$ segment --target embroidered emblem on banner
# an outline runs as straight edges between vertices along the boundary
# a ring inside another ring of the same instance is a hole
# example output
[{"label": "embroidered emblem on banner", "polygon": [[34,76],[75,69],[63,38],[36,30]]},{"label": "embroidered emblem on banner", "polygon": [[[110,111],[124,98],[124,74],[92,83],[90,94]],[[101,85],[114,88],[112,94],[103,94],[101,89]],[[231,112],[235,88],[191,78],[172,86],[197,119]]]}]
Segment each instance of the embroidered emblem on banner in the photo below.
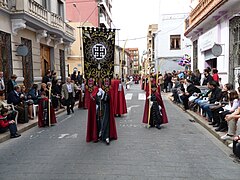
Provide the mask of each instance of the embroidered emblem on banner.
[{"label": "embroidered emblem on banner", "polygon": [[100,60],[104,59],[104,58],[106,55],[106,49],[104,45],[102,44],[97,44],[93,46],[92,50],[93,56],[96,58],[94,59]]}]

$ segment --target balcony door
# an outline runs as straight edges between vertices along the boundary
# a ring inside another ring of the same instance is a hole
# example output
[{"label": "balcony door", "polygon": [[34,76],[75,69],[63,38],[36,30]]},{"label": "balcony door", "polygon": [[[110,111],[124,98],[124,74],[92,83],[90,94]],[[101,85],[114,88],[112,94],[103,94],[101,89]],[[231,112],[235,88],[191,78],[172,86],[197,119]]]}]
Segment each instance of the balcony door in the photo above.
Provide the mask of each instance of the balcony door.
[{"label": "balcony door", "polygon": [[41,60],[41,66],[42,74],[41,72],[42,77],[44,77],[47,71],[47,70],[51,70],[51,66],[50,55],[50,47],[42,45],[41,46],[40,52]]}]

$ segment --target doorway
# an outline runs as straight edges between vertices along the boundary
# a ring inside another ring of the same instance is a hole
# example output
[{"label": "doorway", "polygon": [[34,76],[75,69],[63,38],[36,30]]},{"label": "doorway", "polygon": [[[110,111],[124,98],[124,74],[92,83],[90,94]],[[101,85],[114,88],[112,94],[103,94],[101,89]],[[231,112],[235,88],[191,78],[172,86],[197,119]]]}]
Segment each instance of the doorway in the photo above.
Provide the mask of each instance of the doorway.
[{"label": "doorway", "polygon": [[50,53],[50,47],[43,45],[42,44],[40,48],[41,64],[41,75],[43,78],[46,74],[47,70],[51,70],[51,66]]}]

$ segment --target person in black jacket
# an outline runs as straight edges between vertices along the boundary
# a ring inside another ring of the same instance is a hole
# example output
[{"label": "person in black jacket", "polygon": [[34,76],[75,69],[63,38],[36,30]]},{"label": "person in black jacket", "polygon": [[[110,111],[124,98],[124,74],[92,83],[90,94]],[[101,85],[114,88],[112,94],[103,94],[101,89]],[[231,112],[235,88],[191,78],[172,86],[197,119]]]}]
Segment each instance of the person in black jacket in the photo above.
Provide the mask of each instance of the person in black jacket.
[{"label": "person in black jacket", "polygon": [[204,79],[202,85],[203,86],[208,85],[206,84],[210,82],[213,81],[213,79],[211,75],[210,76],[210,71],[207,67],[207,69],[204,69]]},{"label": "person in black jacket", "polygon": [[220,101],[222,96],[222,91],[218,86],[217,82],[213,81],[209,81],[211,82],[208,82],[208,86],[211,90],[211,95],[209,99],[208,98],[208,103],[203,105],[202,108],[207,114],[208,116],[208,121],[211,122],[212,122],[213,115],[211,110],[210,107],[211,105],[212,107],[215,103]]},{"label": "person in black jacket", "polygon": [[20,86],[16,85],[18,86],[15,86],[13,91],[10,92],[7,99],[7,103],[9,104],[13,104],[15,108],[18,112],[19,113],[18,116],[18,123],[23,123],[28,122],[28,118],[27,120],[24,115],[24,110],[25,110],[22,103],[22,98],[25,98],[23,97],[25,96],[20,94],[21,90]]},{"label": "person in black jacket", "polygon": [[189,108],[189,103],[188,105],[189,99],[189,97],[193,95],[195,93],[201,93],[200,89],[195,86],[191,80],[187,79],[186,80],[187,88],[183,95],[180,97],[182,101],[184,106],[184,110],[190,109]]},{"label": "person in black jacket", "polygon": [[10,92],[14,90],[14,86],[16,86],[17,85],[16,81],[17,77],[14,73],[11,77],[12,78],[8,80],[7,85],[7,96],[8,96]]}]

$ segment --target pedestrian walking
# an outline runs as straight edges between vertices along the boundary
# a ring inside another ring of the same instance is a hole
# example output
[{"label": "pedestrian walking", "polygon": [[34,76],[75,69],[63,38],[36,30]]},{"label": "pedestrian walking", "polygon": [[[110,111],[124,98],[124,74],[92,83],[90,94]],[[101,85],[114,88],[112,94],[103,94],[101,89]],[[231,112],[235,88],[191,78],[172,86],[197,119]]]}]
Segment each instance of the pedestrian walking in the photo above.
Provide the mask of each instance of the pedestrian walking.
[{"label": "pedestrian walking", "polygon": [[67,108],[67,115],[70,115],[70,109],[74,114],[74,110],[73,110],[75,102],[75,95],[76,95],[75,91],[79,90],[77,86],[75,84],[71,82],[71,78],[69,77],[68,76],[66,82],[62,87],[62,92],[61,90],[62,98],[63,99],[65,99]]}]

